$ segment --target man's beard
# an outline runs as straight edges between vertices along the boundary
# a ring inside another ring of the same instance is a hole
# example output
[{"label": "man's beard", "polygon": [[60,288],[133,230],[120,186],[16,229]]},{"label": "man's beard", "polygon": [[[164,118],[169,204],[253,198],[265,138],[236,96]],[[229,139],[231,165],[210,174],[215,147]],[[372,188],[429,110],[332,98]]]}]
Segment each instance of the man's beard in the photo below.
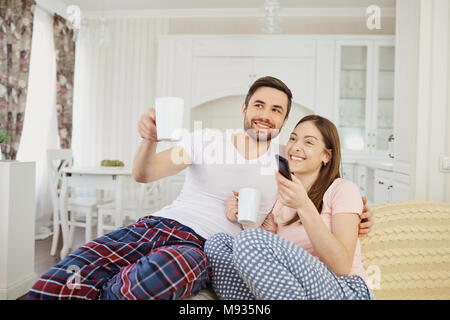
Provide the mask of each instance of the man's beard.
[{"label": "man's beard", "polygon": [[[270,142],[273,138],[277,137],[280,131],[279,129],[274,129],[264,130],[256,129],[252,127],[252,120],[248,120],[246,116],[244,119],[244,129],[248,136],[249,136],[254,140],[258,142],[263,142],[265,141]],[[254,121],[258,121],[265,122],[257,119]]]}]

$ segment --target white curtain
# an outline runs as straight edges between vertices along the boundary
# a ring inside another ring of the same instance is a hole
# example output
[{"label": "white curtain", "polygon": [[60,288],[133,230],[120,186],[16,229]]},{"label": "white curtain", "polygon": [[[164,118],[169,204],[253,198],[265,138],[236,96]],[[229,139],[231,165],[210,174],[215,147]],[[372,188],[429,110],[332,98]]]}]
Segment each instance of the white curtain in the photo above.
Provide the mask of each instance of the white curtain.
[{"label": "white curtain", "polygon": [[[156,55],[157,35],[168,34],[168,18],[125,19],[108,19],[103,25],[97,20],[89,20],[82,23],[76,46],[72,146],[75,166],[99,166],[103,159],[120,160],[128,167],[132,167],[133,159],[140,140],[137,130],[137,123],[140,115],[153,105],[156,73]],[[130,178],[126,183],[124,195],[126,201],[135,201],[137,184]],[[77,187],[76,193],[80,196],[95,196],[95,191]],[[106,190],[105,198],[113,198],[113,192]]]},{"label": "white curtain", "polygon": [[49,181],[49,169],[47,164],[46,149],[59,147],[57,128],[55,103],[56,87],[56,65],[53,38],[53,16],[37,6],[35,10],[31,53],[28,90],[23,131],[17,157],[17,161],[36,161],[36,239],[42,239],[48,237],[51,233],[50,225],[53,210],[50,196]]},{"label": "white curtain", "polygon": [[167,34],[168,28],[168,18],[122,19],[106,20],[107,31],[105,39],[107,43],[102,44],[96,36],[101,26],[93,21],[83,24],[77,42],[75,72],[72,149],[74,154],[74,165],[83,166],[99,165],[102,159],[122,160],[126,166],[131,166],[139,141],[137,129],[137,123],[140,115],[153,105],[155,84],[156,55],[157,35]]}]

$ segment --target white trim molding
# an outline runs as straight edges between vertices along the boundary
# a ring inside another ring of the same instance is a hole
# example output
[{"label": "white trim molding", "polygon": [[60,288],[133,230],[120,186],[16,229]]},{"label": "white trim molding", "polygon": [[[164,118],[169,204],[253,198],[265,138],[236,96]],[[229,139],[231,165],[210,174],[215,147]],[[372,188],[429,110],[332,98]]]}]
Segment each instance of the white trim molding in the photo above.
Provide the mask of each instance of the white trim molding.
[{"label": "white trim molding", "polygon": [[[260,8],[237,8],[215,9],[165,9],[133,10],[98,10],[82,11],[83,18],[93,18],[101,16],[108,18],[148,18],[152,17],[189,18],[234,18],[251,17],[258,18],[264,16],[264,11],[262,7]],[[280,17],[368,17],[365,6],[356,8],[280,8]],[[395,8],[381,8],[381,17],[395,17]]]}]

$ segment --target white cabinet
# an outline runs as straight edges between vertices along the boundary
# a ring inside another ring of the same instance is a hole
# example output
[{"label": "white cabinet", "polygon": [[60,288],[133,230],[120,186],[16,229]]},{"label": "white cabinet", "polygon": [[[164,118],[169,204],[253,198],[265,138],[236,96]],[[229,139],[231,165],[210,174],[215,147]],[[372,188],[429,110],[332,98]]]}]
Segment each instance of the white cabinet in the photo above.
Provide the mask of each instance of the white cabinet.
[{"label": "white cabinet", "polygon": [[[191,107],[195,107],[208,101],[229,96],[246,95],[249,87],[256,79],[265,76],[273,76],[283,81],[291,90],[293,94],[293,101],[314,111],[316,87],[316,40],[298,37],[266,37],[262,36],[206,37],[201,37],[193,41],[191,54],[192,68],[188,68],[192,72],[191,79],[192,98]],[[321,54],[321,61],[325,55]],[[323,65],[329,65],[325,61]]]},{"label": "white cabinet", "polygon": [[295,102],[312,109],[314,105],[315,65],[315,61],[313,57],[307,58],[294,58],[290,57],[286,58],[274,57],[269,58],[249,57],[245,58],[235,57],[193,57],[193,105],[196,106],[211,100],[229,96],[240,95],[246,95],[249,88],[254,81],[263,76],[272,76],[281,79],[291,90],[293,94],[293,99]]},{"label": "white cabinet", "polygon": [[396,202],[405,201],[409,200],[410,196],[409,187],[409,176],[403,174],[382,170],[375,170],[374,189],[374,204],[378,204]]},{"label": "white cabinet", "polygon": [[341,139],[341,145],[344,151],[354,153],[376,154],[387,157],[390,152],[389,139],[393,133],[394,69],[395,53],[393,40],[376,40],[372,41],[337,41],[337,60],[338,64],[336,74],[337,85],[336,92],[336,108],[338,112],[335,122],[338,127]]},{"label": "white cabinet", "polygon": [[9,299],[15,299],[27,293],[37,279],[34,269],[35,250],[35,162],[0,161],[0,300]]},{"label": "white cabinet", "polygon": [[345,164],[345,162],[342,166],[342,178],[343,178],[350,181],[355,182],[355,177],[354,172],[355,168],[354,164]]},{"label": "white cabinet", "polygon": [[391,176],[393,177],[392,182],[393,187],[392,192],[392,202],[395,202],[406,201],[410,199],[410,182],[409,175],[407,175],[399,173],[395,173]]},{"label": "white cabinet", "polygon": [[367,167],[363,165],[357,164],[354,169],[355,175],[354,182],[358,185],[360,192],[362,196],[369,197],[371,189],[368,186],[368,179],[369,171]]},{"label": "white cabinet", "polygon": [[375,64],[374,66],[375,74],[374,93],[372,104],[372,108],[373,112],[372,117],[374,120],[371,127],[373,136],[375,138],[372,147],[379,153],[391,155],[392,153],[392,148],[391,137],[393,137],[394,88],[394,77],[395,71],[394,67],[395,61],[395,49],[393,45],[380,43],[376,43],[374,49],[374,60]]},{"label": "white cabinet", "polygon": [[391,180],[389,176],[389,172],[382,170],[375,170],[374,193],[374,204],[379,204],[392,202],[392,191],[393,185],[391,184]]},{"label": "white cabinet", "polygon": [[199,105],[205,102],[222,97],[238,95],[244,94],[253,78],[253,60],[246,58],[204,57],[193,58],[192,100],[193,105]]},{"label": "white cabinet", "polygon": [[253,80],[257,79],[264,76],[273,76],[283,81],[290,89],[293,95],[293,101],[310,109],[314,109],[314,100],[315,80],[316,76],[315,69],[315,60],[313,56],[309,58],[258,58],[254,59],[253,71],[255,76]]}]

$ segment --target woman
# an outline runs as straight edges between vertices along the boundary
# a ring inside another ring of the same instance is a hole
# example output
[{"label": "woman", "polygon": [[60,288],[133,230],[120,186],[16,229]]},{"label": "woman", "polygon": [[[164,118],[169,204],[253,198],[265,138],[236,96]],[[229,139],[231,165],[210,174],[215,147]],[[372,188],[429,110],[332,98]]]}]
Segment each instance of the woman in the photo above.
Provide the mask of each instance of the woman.
[{"label": "woman", "polygon": [[[358,236],[358,227],[363,206],[358,188],[351,182],[340,178],[339,164],[341,160],[339,136],[336,128],[333,123],[322,117],[314,115],[304,117],[296,126],[290,136],[285,155],[292,173],[292,181],[284,178],[279,172],[275,172],[278,186],[278,200],[260,229],[247,229],[234,238],[225,234],[217,234],[206,242],[205,251],[211,263],[214,272],[212,280],[215,291],[222,299],[374,299],[373,295],[366,284],[367,276],[361,261],[361,252]],[[230,198],[227,204],[227,218],[236,222],[236,200]]]}]

